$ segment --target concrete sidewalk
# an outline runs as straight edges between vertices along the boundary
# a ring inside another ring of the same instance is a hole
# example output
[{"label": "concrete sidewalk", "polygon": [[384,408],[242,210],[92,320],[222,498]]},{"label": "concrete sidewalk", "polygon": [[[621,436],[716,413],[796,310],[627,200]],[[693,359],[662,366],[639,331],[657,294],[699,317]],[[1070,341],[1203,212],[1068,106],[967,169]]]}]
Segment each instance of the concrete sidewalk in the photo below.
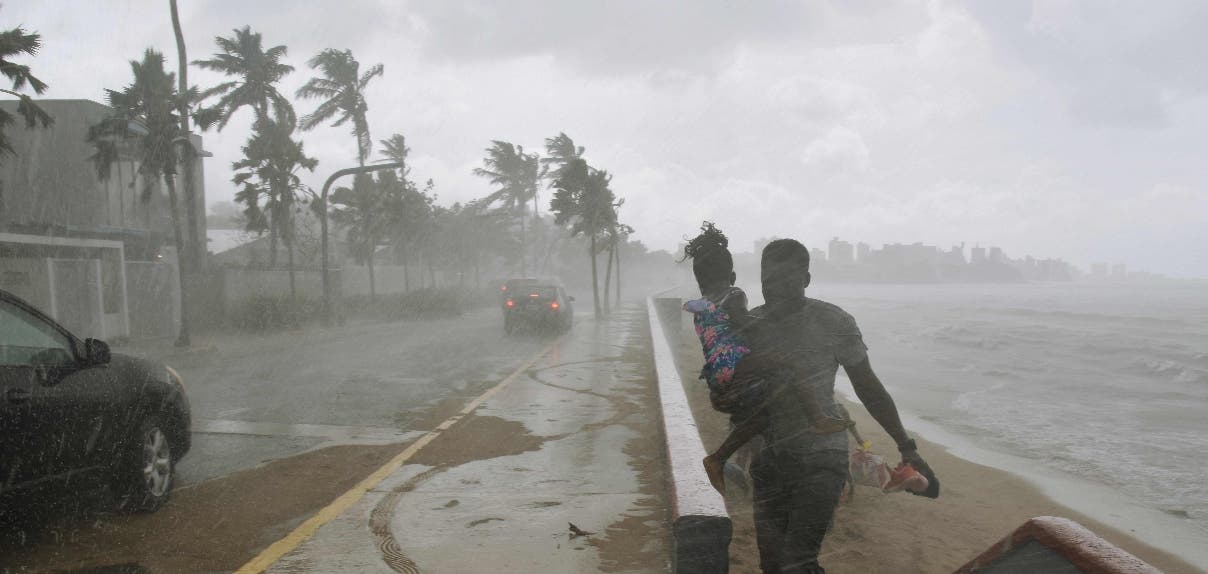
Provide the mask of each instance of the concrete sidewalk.
[{"label": "concrete sidewalk", "polygon": [[[670,536],[664,482],[665,468],[645,309],[631,306],[600,322],[580,317],[572,332],[560,338],[531,368],[421,450],[362,499],[274,564],[269,572],[632,572],[669,572]],[[574,536],[569,523],[593,534]]]}]

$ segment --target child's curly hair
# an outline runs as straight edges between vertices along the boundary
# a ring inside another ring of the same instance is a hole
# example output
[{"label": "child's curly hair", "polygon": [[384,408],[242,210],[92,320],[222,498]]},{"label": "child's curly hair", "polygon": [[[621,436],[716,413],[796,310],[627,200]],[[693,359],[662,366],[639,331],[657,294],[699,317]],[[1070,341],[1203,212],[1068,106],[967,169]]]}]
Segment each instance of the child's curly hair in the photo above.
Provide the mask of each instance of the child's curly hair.
[{"label": "child's curly hair", "polygon": [[693,270],[699,284],[703,286],[721,281],[729,281],[733,272],[733,259],[728,247],[728,240],[724,233],[711,222],[705,220],[701,225],[701,231],[699,235],[689,240],[684,249],[684,255],[680,262],[693,258]]}]

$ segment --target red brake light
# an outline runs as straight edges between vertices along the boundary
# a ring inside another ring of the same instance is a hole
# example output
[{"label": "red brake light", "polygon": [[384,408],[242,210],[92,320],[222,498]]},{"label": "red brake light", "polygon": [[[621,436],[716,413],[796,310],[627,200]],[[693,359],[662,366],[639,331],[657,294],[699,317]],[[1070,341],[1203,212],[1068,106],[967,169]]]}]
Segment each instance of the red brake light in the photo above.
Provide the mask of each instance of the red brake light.
[{"label": "red brake light", "polygon": [[507,286],[506,284],[501,286],[501,291],[507,291]]},{"label": "red brake light", "polygon": [[514,301],[510,299],[508,299],[505,304],[509,308],[514,306]]},{"label": "red brake light", "polygon": [[559,304],[556,302],[551,302],[550,304],[550,308],[554,310],[556,310],[559,308]]}]

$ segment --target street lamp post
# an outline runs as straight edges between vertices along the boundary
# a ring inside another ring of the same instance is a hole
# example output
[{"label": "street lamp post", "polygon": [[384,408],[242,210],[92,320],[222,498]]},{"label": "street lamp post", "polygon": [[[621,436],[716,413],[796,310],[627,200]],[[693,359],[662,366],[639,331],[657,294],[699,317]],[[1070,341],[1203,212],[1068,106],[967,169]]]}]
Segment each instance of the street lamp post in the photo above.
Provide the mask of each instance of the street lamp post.
[{"label": "street lamp post", "polygon": [[325,325],[332,325],[332,317],[331,291],[329,275],[328,207],[327,199],[331,185],[339,178],[348,175],[372,172],[389,169],[399,169],[405,166],[400,162],[390,162],[366,166],[362,166],[342,169],[335,172],[326,180],[322,189],[320,198],[321,206],[320,218],[321,222],[322,277],[323,295],[323,321]]}]

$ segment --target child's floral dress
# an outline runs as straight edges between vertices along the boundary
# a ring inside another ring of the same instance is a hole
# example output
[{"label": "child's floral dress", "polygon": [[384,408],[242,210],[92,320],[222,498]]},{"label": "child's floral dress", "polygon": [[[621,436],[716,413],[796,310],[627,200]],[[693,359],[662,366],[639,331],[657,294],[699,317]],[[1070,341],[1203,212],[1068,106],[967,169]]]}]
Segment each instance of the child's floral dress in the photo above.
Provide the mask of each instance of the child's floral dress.
[{"label": "child's floral dress", "polygon": [[742,358],[751,352],[735,329],[732,320],[732,313],[746,313],[746,295],[739,287],[731,287],[721,299],[716,303],[707,298],[691,300],[683,304],[683,310],[692,313],[695,329],[701,342],[705,360],[701,375],[713,392],[723,392],[734,377],[735,370]]}]

